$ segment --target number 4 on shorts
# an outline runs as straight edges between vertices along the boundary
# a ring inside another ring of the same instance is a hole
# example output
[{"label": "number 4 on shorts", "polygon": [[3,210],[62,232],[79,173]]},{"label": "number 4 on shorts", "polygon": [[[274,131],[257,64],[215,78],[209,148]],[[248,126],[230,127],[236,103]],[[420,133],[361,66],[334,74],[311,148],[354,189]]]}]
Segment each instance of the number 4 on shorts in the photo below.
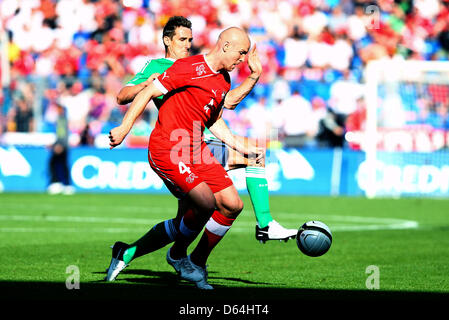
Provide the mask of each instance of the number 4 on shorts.
[{"label": "number 4 on shorts", "polygon": [[178,165],[179,170],[180,174],[182,174],[186,173],[186,172],[190,174],[191,172],[190,168],[186,166],[183,162],[179,162]]}]

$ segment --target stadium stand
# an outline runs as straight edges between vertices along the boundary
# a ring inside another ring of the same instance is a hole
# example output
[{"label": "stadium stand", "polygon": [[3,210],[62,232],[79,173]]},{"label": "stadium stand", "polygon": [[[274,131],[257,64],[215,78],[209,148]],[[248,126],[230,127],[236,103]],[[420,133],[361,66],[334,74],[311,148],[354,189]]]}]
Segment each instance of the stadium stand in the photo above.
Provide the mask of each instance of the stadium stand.
[{"label": "stadium stand", "polygon": [[[425,60],[447,60],[449,51],[449,1],[425,0],[377,0],[375,6],[371,1],[299,0],[281,1],[181,0],[177,1],[145,0],[3,0],[0,4],[1,29],[7,40],[6,52],[10,70],[8,78],[2,73],[3,89],[0,93],[0,132],[55,132],[56,107],[59,102],[66,108],[71,133],[79,138],[70,142],[79,145],[86,135],[94,136],[107,133],[121,118],[126,108],[116,105],[115,95],[123,84],[142,67],[148,58],[164,56],[161,38],[162,27],[171,15],[184,15],[192,21],[194,38],[192,54],[202,53],[210,47],[219,31],[231,25],[246,27],[256,44],[265,70],[256,89],[244,100],[235,113],[225,113],[224,118],[236,133],[255,136],[276,130],[281,141],[300,133],[307,139],[288,140],[303,146],[332,146],[320,129],[330,123],[329,116],[343,118],[343,125],[335,135],[339,136],[347,118],[351,127],[364,125],[359,108],[363,94],[363,70],[368,61],[385,57]],[[423,87],[431,96],[438,92],[439,102],[436,106],[420,101],[420,109],[414,104],[407,105],[407,124],[424,123],[439,129],[449,130],[449,93],[446,87]],[[150,132],[156,118],[157,110],[152,106],[132,135],[145,136]],[[232,73],[236,85],[246,77],[248,70],[243,67]],[[288,103],[296,96],[303,102],[295,104],[299,110],[292,114]],[[413,90],[402,90],[406,101],[417,96]],[[292,120],[302,127],[292,131]]]}]

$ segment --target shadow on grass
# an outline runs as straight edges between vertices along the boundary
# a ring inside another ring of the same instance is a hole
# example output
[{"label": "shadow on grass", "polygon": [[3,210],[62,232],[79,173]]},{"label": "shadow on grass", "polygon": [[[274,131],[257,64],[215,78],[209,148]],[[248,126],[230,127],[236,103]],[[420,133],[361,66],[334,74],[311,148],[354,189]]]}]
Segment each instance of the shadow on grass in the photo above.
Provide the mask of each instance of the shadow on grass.
[{"label": "shadow on grass", "polygon": [[[0,299],[4,301],[20,300],[37,301],[53,300],[64,301],[107,301],[111,300],[130,301],[146,301],[156,305],[187,303],[242,303],[247,302],[258,303],[291,304],[295,301],[418,301],[449,301],[449,293],[369,290],[333,290],[297,288],[283,288],[267,287],[265,283],[253,282],[241,279],[217,278],[234,281],[233,286],[225,286],[214,284],[215,290],[199,290],[193,284],[179,280],[177,276],[170,272],[156,272],[145,270],[131,270],[123,272],[115,282],[96,281],[90,282],[81,282],[78,289],[67,289],[65,282],[42,282],[0,281]],[[144,277],[129,277],[133,275],[141,275]],[[246,284],[242,286],[234,286],[238,283]]]},{"label": "shadow on grass", "polygon": [[[35,307],[25,307],[32,303],[37,308],[47,308],[53,312],[55,307],[64,303],[70,303],[69,309],[74,308],[79,311],[86,307],[89,315],[97,312],[104,318],[106,311],[117,317],[117,312],[124,312],[124,316],[129,317],[129,311],[143,309],[143,314],[150,311],[152,315],[164,315],[153,319],[276,319],[276,320],[289,318],[295,314],[314,311],[330,312],[333,316],[337,310],[344,310],[344,314],[359,314],[360,310],[382,312],[382,310],[407,310],[413,314],[412,308],[431,310],[437,310],[437,305],[445,306],[449,300],[449,293],[354,290],[331,290],[280,288],[268,287],[263,285],[226,287],[214,284],[215,290],[199,290],[193,284],[178,280],[176,276],[169,272],[149,272],[146,277],[128,278],[125,273],[120,280],[107,283],[103,281],[81,282],[79,289],[67,289],[65,283],[49,282],[32,282],[0,281],[0,301],[10,309],[14,302],[24,310],[31,310],[35,315]],[[211,314],[206,315],[206,309],[212,309]],[[125,304],[133,304],[128,309]]]},{"label": "shadow on grass", "polygon": [[[175,286],[179,284],[179,279],[177,275],[171,272],[157,272],[149,270],[141,269],[129,269],[123,271],[120,275],[120,279],[132,282],[153,284],[159,284],[165,286]],[[260,282],[250,281],[250,280],[231,277],[218,277],[214,276],[214,272],[209,272],[208,275],[209,280],[219,279],[224,280],[231,281],[235,283],[238,283],[254,285],[270,285],[270,283],[264,282]],[[138,278],[126,278],[126,275],[140,275],[146,277]]]},{"label": "shadow on grass", "polygon": [[[0,281],[0,301],[11,307],[11,302],[18,302],[20,306],[24,302],[36,302],[38,307],[47,305],[53,310],[55,302],[75,303],[77,308],[81,307],[80,302],[87,302],[90,314],[94,309],[103,314],[109,310],[130,310],[121,303],[134,303],[132,309],[142,307],[153,314],[163,314],[165,319],[195,319],[199,318],[224,319],[280,319],[287,318],[304,309],[330,311],[339,309],[354,312],[354,307],[366,302],[368,308],[390,305],[398,310],[405,308],[398,308],[401,302],[406,303],[407,307],[424,304],[435,308],[436,304],[446,305],[449,300],[449,293],[366,290],[335,290],[273,287],[268,283],[249,281],[245,279],[220,277],[211,272],[210,279],[216,290],[199,290],[191,283],[181,280],[172,272],[137,269],[127,269],[122,272],[116,281],[112,282],[99,281],[81,282],[78,289],[68,289],[65,282],[44,282]],[[207,307],[213,310],[209,316],[205,314]],[[93,272],[102,278],[105,272]],[[228,286],[216,283],[223,279]]]}]

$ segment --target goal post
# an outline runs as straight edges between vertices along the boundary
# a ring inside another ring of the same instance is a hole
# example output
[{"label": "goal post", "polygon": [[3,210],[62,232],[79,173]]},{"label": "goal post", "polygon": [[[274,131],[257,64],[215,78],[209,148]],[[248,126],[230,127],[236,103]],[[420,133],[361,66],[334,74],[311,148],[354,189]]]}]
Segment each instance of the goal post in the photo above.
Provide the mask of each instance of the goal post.
[{"label": "goal post", "polygon": [[366,119],[363,137],[360,141],[360,147],[365,153],[366,157],[358,172],[359,184],[368,198],[380,196],[449,196],[449,111],[449,61],[420,61],[396,59],[370,61],[365,68],[365,93]]}]

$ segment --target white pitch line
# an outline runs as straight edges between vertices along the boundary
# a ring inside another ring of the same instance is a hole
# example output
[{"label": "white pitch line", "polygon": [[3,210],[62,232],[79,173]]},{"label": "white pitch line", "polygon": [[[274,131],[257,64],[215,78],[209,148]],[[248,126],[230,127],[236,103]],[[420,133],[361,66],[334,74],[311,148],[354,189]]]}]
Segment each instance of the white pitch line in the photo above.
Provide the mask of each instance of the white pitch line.
[{"label": "white pitch line", "polygon": [[9,227],[11,228],[5,227],[7,228],[0,228],[0,232],[21,233],[82,233],[88,232],[95,233],[126,233],[143,232],[148,229],[142,228],[143,229],[119,228],[74,228],[70,227],[66,228],[42,228],[38,227],[34,228],[34,227],[29,228],[21,227]]},{"label": "white pitch line", "polygon": [[[296,222],[304,220],[317,220],[345,222],[383,224],[392,224],[413,223],[417,224],[416,221],[391,218],[337,215],[331,213],[327,214],[323,213],[322,214],[302,212],[298,213],[274,211],[272,214],[274,218],[279,220]],[[103,210],[111,209],[115,211],[122,211],[128,213],[139,213],[144,212],[150,214],[171,214],[168,218],[174,216],[178,209],[174,207],[137,206],[115,205],[109,206],[102,206]],[[85,217],[62,216],[62,218],[73,219],[64,221],[72,222],[98,222],[133,223],[139,224],[142,223],[155,223],[160,222],[160,219],[119,218]],[[43,210],[50,210],[54,209],[59,212],[63,212],[64,208],[57,204],[43,204],[37,203],[32,205],[34,210],[42,209]],[[82,212],[98,212],[98,208],[94,206],[81,204],[70,204],[70,211],[77,207]],[[17,203],[4,203],[1,209],[20,209],[22,208],[29,209],[29,204]],[[253,218],[254,214],[252,210],[243,210],[240,216],[249,216]],[[49,219],[59,219],[54,216],[45,216]],[[19,214],[17,219],[21,219]],[[0,220],[3,218],[0,214]],[[42,216],[34,216],[39,218]],[[86,220],[91,219],[90,221]]]},{"label": "white pitch line", "polygon": [[[417,228],[419,224],[415,221],[387,218],[364,217],[356,216],[327,215],[305,214],[280,213],[282,215],[287,215],[297,221],[302,221],[306,217],[314,216],[318,220],[323,219],[327,222],[332,221],[338,222],[334,225],[330,224],[331,230],[335,232],[346,231],[364,231],[385,230],[404,229]],[[55,222],[93,223],[126,224],[130,224],[141,225],[143,230],[161,221],[160,219],[116,218],[69,216],[57,216],[47,215],[43,216],[29,215],[0,215],[0,220],[7,221]],[[85,232],[87,231],[101,233],[123,233],[141,231],[134,228],[119,228],[111,227],[99,228],[97,227],[91,228],[83,226],[82,228],[64,227],[49,228],[37,227],[4,227],[0,228],[0,232]],[[232,230],[234,232],[242,233],[247,232],[253,232],[254,222],[238,220]],[[348,222],[358,223],[358,225],[347,225]],[[347,224],[337,224],[344,221]]]},{"label": "white pitch line", "polygon": [[[100,207],[104,210],[131,212],[157,213],[172,213],[176,214],[177,211],[177,207],[159,207],[151,206],[149,203],[148,206],[140,205],[142,206],[112,205],[103,205]],[[34,210],[56,210],[63,213],[66,208],[73,212],[73,209],[78,209],[83,212],[98,212],[98,208],[92,205],[77,203],[79,204],[70,204],[70,206],[64,207],[59,204],[37,203],[32,204]],[[5,203],[1,205],[1,209],[29,209],[31,204],[24,203]]]},{"label": "white pitch line", "polygon": [[398,224],[402,224],[408,222],[418,223],[416,221],[392,218],[369,217],[359,216],[348,216],[329,214],[303,213],[296,213],[279,212],[275,213],[276,217],[282,217],[282,221],[287,220],[291,220],[293,219],[297,221],[299,218],[306,219],[317,220],[321,221],[320,219],[327,221],[349,222],[358,223]]},{"label": "white pitch line", "polygon": [[67,222],[90,223],[108,223],[131,224],[140,224],[144,225],[157,223],[161,221],[160,219],[150,219],[128,218],[115,218],[93,217],[71,216],[58,216],[46,215],[42,216],[24,215],[0,215],[0,220],[21,221],[51,222]]},{"label": "white pitch line", "polygon": [[[337,231],[347,231],[364,230],[398,229],[417,228],[418,224],[417,221],[389,218],[354,216],[336,215],[331,213],[327,214],[320,214],[303,212],[299,213],[285,212],[276,211],[272,213],[274,219],[281,221],[286,225],[294,225],[311,220],[318,220],[326,223],[333,222],[346,222],[364,224],[359,226],[333,226],[332,230]],[[155,224],[161,221],[160,219],[119,218],[87,217],[82,217],[64,216],[60,218],[53,216],[46,216],[48,221],[56,221],[79,222],[106,223],[110,222],[115,223],[142,224]],[[167,206],[162,207],[152,206],[107,205],[109,206],[102,206],[103,210],[120,211],[130,213],[165,214],[169,214],[168,218],[175,216],[178,208]],[[63,213],[65,209],[58,204],[38,203],[32,205],[34,210],[56,210]],[[99,212],[97,207],[86,204],[71,204],[70,209],[72,212],[75,207],[81,212]],[[29,209],[29,204],[21,203],[6,203],[2,205],[2,209]],[[237,221],[241,223],[243,219],[255,217],[252,210],[242,210],[241,217]],[[21,215],[16,215],[19,221]],[[374,224],[370,228],[367,224]],[[67,219],[69,220],[56,220],[58,219]],[[1,221],[3,216],[0,216]]]}]

